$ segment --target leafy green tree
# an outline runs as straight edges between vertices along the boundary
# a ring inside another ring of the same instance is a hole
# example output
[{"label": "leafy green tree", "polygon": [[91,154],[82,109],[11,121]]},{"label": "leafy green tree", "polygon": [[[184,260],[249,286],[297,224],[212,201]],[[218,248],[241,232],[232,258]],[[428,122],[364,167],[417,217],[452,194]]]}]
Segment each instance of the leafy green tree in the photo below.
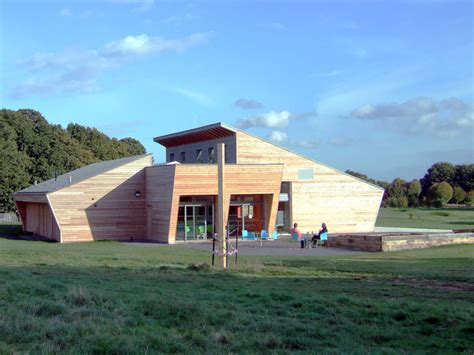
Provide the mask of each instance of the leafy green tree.
[{"label": "leafy green tree", "polygon": [[419,181],[415,179],[408,183],[407,190],[407,195],[408,205],[411,207],[417,207],[419,204],[419,197],[421,193],[421,185]]},{"label": "leafy green tree", "polygon": [[466,205],[470,206],[474,206],[474,190],[469,190],[471,191],[467,192],[465,201]]},{"label": "leafy green tree", "polygon": [[460,187],[459,186],[455,186],[453,189],[453,192],[452,201],[457,204],[462,203],[466,198],[466,192]]},{"label": "leafy green tree", "polygon": [[16,133],[7,123],[3,114],[0,114],[0,212],[6,211],[10,211],[14,209],[14,203],[12,194],[23,186],[27,185],[29,181],[28,170],[30,162],[26,154],[17,150],[16,147]]},{"label": "leafy green tree", "polygon": [[70,124],[66,130],[59,125],[49,124],[47,120],[37,111],[25,109],[16,111],[1,109],[0,114],[0,210],[9,211],[14,209],[12,193],[28,186],[36,181],[40,182],[94,162],[141,154],[145,153],[144,147],[136,140],[131,138],[117,139],[111,139],[96,129]]},{"label": "leafy green tree", "polygon": [[401,178],[397,178],[392,181],[392,182],[389,189],[389,193],[390,197],[395,197],[397,198],[402,197],[406,197],[407,195],[407,182]]},{"label": "leafy green tree", "polygon": [[436,183],[431,186],[428,193],[428,200],[432,206],[437,207],[441,207],[445,205],[449,201],[450,201],[453,195],[453,187],[447,182],[445,181],[440,183]]},{"label": "leafy green tree", "polygon": [[461,187],[465,191],[469,191],[474,189],[474,164],[464,164],[462,165],[456,165],[453,179],[452,184]]},{"label": "leafy green tree", "polygon": [[455,167],[453,164],[446,162],[437,162],[430,167],[425,175],[421,180],[422,191],[422,195],[425,196],[427,195],[429,190],[433,184],[438,183],[444,182],[444,181],[452,184],[453,179],[455,174]]}]

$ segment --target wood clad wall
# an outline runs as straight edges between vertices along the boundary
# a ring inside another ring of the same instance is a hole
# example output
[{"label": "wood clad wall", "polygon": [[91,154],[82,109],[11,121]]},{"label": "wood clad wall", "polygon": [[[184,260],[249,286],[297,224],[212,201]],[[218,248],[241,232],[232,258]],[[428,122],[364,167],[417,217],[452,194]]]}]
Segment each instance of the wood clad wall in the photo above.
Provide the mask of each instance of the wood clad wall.
[{"label": "wood clad wall", "polygon": [[[326,166],[312,161],[242,132],[237,132],[237,163],[283,163],[284,167],[282,181],[291,181],[292,223],[297,222],[302,231],[317,231],[323,222],[327,224],[330,232],[361,232],[372,231],[376,220],[383,193],[382,189]],[[299,180],[299,168],[312,169],[314,173],[314,180]]]},{"label": "wood clad wall", "polygon": [[[180,196],[218,195],[217,172],[217,165],[203,164],[183,164],[181,165],[172,165],[154,166],[146,169],[147,179],[147,205],[152,209],[153,213],[150,239],[173,243],[175,240]],[[228,213],[231,195],[253,194],[273,195],[272,199],[265,199],[269,203],[268,212],[269,224],[268,229],[272,232],[275,224],[283,165],[236,165],[228,164],[225,169],[225,187],[224,210]]]},{"label": "wood clad wall", "polygon": [[[91,178],[49,194],[51,204],[55,211],[62,233],[62,242],[86,241],[106,239],[146,239],[146,209],[145,167],[151,165],[151,156],[147,156]],[[135,195],[135,191],[140,191],[141,195],[138,199]]]},{"label": "wood clad wall", "polygon": [[173,203],[173,193],[176,165],[149,166],[146,170],[146,188],[147,194],[146,199],[147,217],[147,239],[163,242],[168,242],[168,235],[170,235],[170,225]]},{"label": "wood clad wall", "polygon": [[45,203],[27,202],[18,201],[17,205],[20,212],[23,228],[24,231],[29,232],[55,240],[60,241],[60,235],[59,230],[49,205]]}]

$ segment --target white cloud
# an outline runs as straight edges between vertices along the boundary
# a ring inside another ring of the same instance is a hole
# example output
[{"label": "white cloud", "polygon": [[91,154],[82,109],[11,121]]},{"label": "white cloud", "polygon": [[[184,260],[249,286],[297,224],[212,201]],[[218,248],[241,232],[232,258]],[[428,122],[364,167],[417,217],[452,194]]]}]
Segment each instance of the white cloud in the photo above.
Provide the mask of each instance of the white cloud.
[{"label": "white cloud", "polygon": [[288,111],[283,111],[279,112],[273,111],[269,111],[271,112],[264,113],[249,117],[237,120],[236,125],[237,127],[245,129],[246,128],[256,127],[273,128],[279,128],[279,129],[287,127],[291,121],[305,119],[317,115],[313,112],[308,112],[293,114]]},{"label": "white cloud", "polygon": [[176,88],[171,90],[171,91],[187,98],[202,106],[208,106],[212,105],[212,99],[208,96],[206,94],[186,89],[180,88]]},{"label": "white cloud", "polygon": [[283,144],[287,142],[288,140],[288,135],[284,132],[279,131],[275,130],[276,131],[272,131],[270,135],[268,135],[268,139],[278,144]]},{"label": "white cloud", "polygon": [[181,52],[190,47],[193,46],[204,43],[209,39],[211,33],[196,33],[187,37],[171,40],[160,37],[150,37],[145,34],[134,36],[128,36],[120,40],[111,42],[105,45],[103,52],[104,56],[112,56],[123,57],[136,55],[157,54],[164,52],[171,51]]},{"label": "white cloud", "polygon": [[474,124],[474,105],[471,103],[467,103],[457,98],[453,98],[437,101],[431,98],[423,97],[419,97],[402,103],[367,104],[354,109],[351,113],[352,117],[364,120],[373,120],[381,123],[386,128],[406,134],[421,135],[419,134],[434,135],[443,138],[452,138],[463,134],[470,131],[471,135]]},{"label": "white cloud", "polygon": [[285,146],[296,147],[305,149],[309,150],[313,150],[318,147],[318,143],[316,140],[308,139],[303,139],[289,138],[287,133],[280,131],[274,130],[266,137],[271,141],[276,144]]},{"label": "white cloud", "polygon": [[108,43],[104,47],[94,50],[65,50],[61,52],[37,53],[20,63],[29,71],[34,74],[27,80],[14,87],[11,91],[11,97],[22,97],[33,94],[72,92],[88,92],[99,89],[98,78],[104,72],[114,68],[118,68],[126,64],[128,59],[142,57],[146,55],[158,55],[167,52],[181,52],[193,46],[204,43],[209,37],[210,33],[196,33],[189,36],[177,39],[165,39],[161,37],[151,37],[145,34],[136,36],[128,36],[122,39]]},{"label": "white cloud", "polygon": [[259,127],[274,128],[284,128],[288,126],[291,117],[291,113],[287,111],[276,112],[271,110],[270,112],[261,114],[254,116],[238,120],[236,126],[242,128]]},{"label": "white cloud", "polygon": [[244,109],[253,109],[262,108],[265,106],[260,102],[256,100],[252,99],[239,98],[241,99],[236,100],[234,104],[237,107]]}]

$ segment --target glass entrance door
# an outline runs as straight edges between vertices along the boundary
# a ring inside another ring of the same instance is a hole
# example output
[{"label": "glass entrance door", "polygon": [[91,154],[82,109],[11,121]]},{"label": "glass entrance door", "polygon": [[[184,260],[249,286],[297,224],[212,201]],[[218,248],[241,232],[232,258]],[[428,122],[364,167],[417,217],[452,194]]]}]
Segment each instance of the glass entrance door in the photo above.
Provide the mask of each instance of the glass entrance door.
[{"label": "glass entrance door", "polygon": [[195,205],[185,204],[180,206],[178,212],[178,220],[176,236],[176,240],[181,240],[185,241],[194,240],[205,240],[212,235],[214,231],[213,214],[213,205]]}]

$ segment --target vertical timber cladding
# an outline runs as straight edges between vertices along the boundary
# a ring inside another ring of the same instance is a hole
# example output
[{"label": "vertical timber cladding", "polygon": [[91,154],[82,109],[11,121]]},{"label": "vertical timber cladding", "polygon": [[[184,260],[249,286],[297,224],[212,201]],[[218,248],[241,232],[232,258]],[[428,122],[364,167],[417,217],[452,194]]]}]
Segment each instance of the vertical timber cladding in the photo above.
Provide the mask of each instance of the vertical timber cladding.
[{"label": "vertical timber cladding", "polygon": [[[202,196],[206,195],[217,196],[218,192],[218,185],[217,164],[179,164],[177,165],[159,165],[146,168],[147,192],[147,208],[152,208],[153,214],[151,222],[152,235],[149,239],[175,244],[179,202],[181,196]],[[226,212],[225,219],[226,224],[231,195],[254,194],[263,194],[268,207],[267,221],[269,232],[273,232],[276,217],[283,165],[279,164],[257,165],[236,165],[228,164],[225,169],[225,189],[224,208]]]},{"label": "vertical timber cladding", "polygon": [[60,231],[55,219],[53,211],[50,206],[47,197],[45,193],[23,193],[15,195],[15,202],[20,215],[23,231],[29,232],[55,240],[60,241]]},{"label": "vertical timber cladding", "polygon": [[[322,222],[327,222],[329,231],[338,232],[367,232],[373,230],[383,194],[383,189],[321,164],[288,151],[284,149],[242,132],[237,132],[237,163],[284,163],[284,168],[282,180],[291,182],[291,189],[292,223],[297,222],[303,231],[314,231],[319,229]],[[299,169],[313,169],[314,179],[300,180]]]},{"label": "vertical timber cladding", "polygon": [[[170,226],[171,216],[177,213],[176,203],[172,202],[177,199],[173,194],[175,174],[177,165],[161,165],[146,168],[146,187],[147,195],[146,199],[147,217],[147,239],[168,243],[168,235],[170,235]],[[179,195],[178,198],[178,204],[179,206]]]},{"label": "vertical timber cladding", "polygon": [[[145,201],[146,197],[145,180],[145,167],[151,165],[151,155],[139,159],[88,179],[69,186],[49,194],[50,203],[56,214],[57,219],[61,229],[63,242],[84,241],[107,239],[123,240],[132,238],[141,239],[146,239],[146,212]],[[140,192],[140,196],[136,197],[135,192]]]}]

